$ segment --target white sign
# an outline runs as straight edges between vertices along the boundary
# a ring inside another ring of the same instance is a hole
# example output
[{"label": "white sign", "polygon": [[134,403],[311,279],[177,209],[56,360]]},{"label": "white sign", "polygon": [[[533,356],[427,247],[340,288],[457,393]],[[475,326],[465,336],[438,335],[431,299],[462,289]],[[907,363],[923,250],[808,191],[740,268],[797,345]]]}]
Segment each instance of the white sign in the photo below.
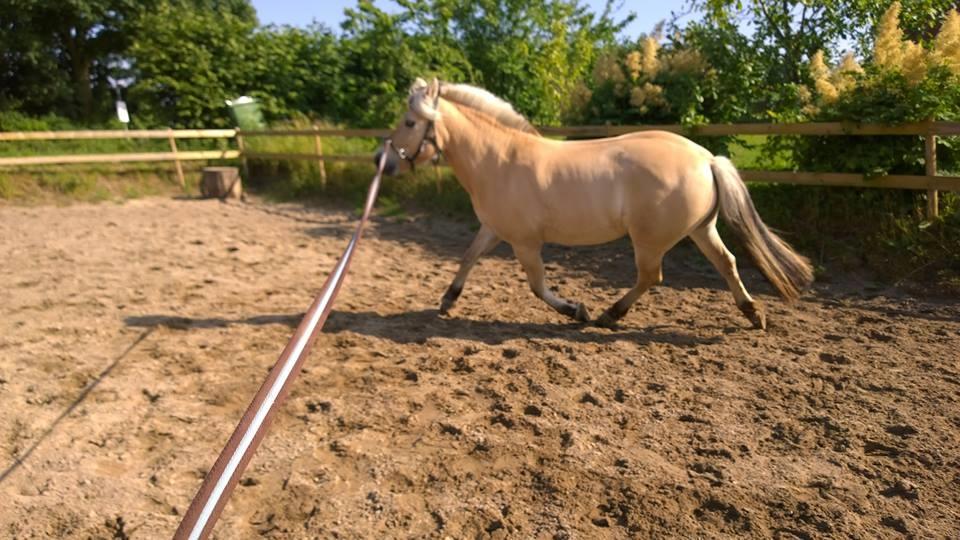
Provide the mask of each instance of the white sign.
[{"label": "white sign", "polygon": [[117,116],[120,122],[126,124],[130,123],[130,119],[126,104],[124,101],[117,100],[116,103],[116,110]]}]

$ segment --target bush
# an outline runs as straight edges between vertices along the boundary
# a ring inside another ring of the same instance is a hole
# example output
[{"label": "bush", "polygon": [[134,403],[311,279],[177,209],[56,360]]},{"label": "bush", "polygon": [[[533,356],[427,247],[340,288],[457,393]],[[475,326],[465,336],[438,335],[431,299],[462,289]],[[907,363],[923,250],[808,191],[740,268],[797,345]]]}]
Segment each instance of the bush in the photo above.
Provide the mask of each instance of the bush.
[{"label": "bush", "polygon": [[[807,247],[854,264],[864,264],[897,281],[904,276],[941,278],[949,273],[960,274],[960,234],[957,196],[943,193],[940,220],[928,221],[925,214],[927,194],[923,191],[819,188],[782,186],[756,190],[759,194],[758,206],[768,208],[773,223],[791,229],[791,223],[801,223],[810,234],[798,241]],[[863,68],[849,55],[830,68],[821,52],[810,60],[811,87],[797,86],[795,109],[778,113],[785,120],[806,121],[896,124],[960,118],[960,13],[952,12],[942,26],[940,34],[927,45],[905,40],[898,26],[899,3],[893,4],[878,26],[872,60]],[[925,140],[922,136],[771,137],[764,146],[765,157],[787,154],[794,170],[863,173],[869,178],[892,174],[925,175]],[[938,147],[938,169],[942,172],[958,169],[958,138],[941,138]],[[779,210],[789,207],[789,215]]]}]

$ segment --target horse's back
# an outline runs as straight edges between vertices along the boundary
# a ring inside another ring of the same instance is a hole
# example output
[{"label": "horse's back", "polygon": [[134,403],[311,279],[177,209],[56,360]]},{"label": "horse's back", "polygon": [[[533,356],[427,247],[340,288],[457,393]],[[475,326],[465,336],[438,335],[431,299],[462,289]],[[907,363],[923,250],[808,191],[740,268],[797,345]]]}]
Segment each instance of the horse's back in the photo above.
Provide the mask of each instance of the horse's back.
[{"label": "horse's back", "polygon": [[715,196],[710,167],[713,157],[709,151],[681,136],[666,132],[643,132],[611,138],[587,141],[551,142],[542,148],[546,151],[539,158],[538,182],[543,213],[539,218],[545,226],[548,241],[582,244],[604,241],[642,227],[659,242],[671,241],[682,236],[712,208]]},{"label": "horse's back", "polygon": [[595,156],[594,162],[603,172],[599,175],[615,178],[617,192],[621,198],[621,213],[627,229],[645,229],[648,234],[664,239],[684,236],[711,211],[715,203],[715,190],[711,168],[713,156],[708,150],[683,136],[663,131],[648,131],[628,134],[617,137],[597,140],[583,147]]}]

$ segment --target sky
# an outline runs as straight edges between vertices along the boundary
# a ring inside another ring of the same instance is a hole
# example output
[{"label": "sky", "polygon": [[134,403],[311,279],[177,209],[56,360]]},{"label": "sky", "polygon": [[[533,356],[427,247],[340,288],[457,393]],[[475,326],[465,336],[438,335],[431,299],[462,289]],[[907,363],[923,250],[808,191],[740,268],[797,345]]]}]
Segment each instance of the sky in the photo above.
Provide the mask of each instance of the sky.
[{"label": "sky", "polygon": [[[306,26],[314,19],[338,31],[344,8],[357,4],[355,0],[253,0],[253,4],[257,11],[261,24],[283,24],[297,26]],[[635,37],[642,33],[649,32],[657,22],[669,18],[672,11],[680,11],[686,0],[650,0],[638,1],[624,0],[616,3],[622,6],[615,14],[615,19],[623,18],[632,11],[637,14],[636,20],[624,32],[626,37]],[[591,6],[595,12],[600,12],[605,4],[605,0],[586,0],[585,3]],[[395,5],[388,0],[379,0],[375,3],[387,11]]]}]

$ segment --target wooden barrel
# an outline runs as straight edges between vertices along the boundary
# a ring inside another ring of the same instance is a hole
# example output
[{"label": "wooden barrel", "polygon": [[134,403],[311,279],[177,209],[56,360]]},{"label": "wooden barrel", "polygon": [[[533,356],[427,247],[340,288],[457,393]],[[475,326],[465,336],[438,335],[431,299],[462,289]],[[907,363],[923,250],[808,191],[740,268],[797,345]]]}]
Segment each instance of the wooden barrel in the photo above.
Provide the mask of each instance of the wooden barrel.
[{"label": "wooden barrel", "polygon": [[223,200],[229,198],[241,199],[243,194],[241,180],[238,168],[234,167],[204,167],[200,187],[201,195],[206,198],[211,198],[215,197]]}]

